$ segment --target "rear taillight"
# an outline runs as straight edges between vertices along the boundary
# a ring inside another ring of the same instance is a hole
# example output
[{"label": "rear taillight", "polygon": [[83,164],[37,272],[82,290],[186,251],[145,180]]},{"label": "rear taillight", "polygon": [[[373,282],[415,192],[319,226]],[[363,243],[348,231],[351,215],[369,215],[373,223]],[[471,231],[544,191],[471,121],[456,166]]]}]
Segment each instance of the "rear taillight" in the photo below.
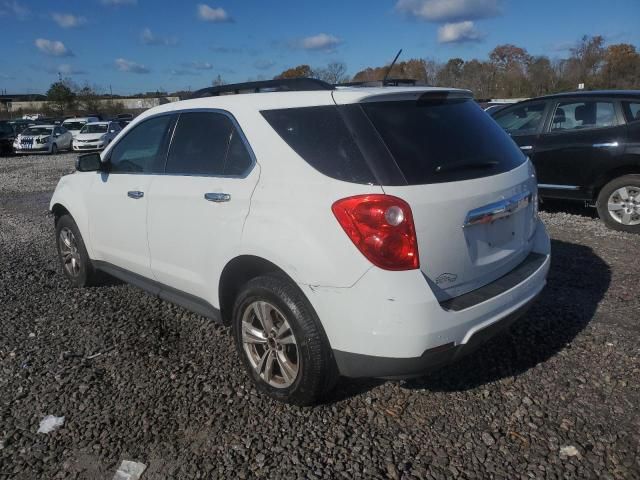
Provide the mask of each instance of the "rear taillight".
[{"label": "rear taillight", "polygon": [[336,201],[332,206],[332,210],[338,221],[349,237],[364,256],[377,266],[387,270],[409,270],[419,268],[419,261],[417,241],[412,213],[409,205],[402,199],[392,196],[380,194],[372,194],[350,197]]}]

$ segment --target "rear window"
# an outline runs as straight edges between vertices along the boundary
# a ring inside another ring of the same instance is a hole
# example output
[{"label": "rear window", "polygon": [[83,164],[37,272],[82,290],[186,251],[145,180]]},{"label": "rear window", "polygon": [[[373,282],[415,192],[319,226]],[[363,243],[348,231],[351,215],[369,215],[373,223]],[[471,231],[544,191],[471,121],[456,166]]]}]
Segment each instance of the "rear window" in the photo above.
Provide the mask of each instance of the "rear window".
[{"label": "rear window", "polygon": [[374,102],[361,104],[363,109],[386,144],[398,167],[409,185],[447,182],[465,180],[504,173],[522,164],[526,159],[511,138],[471,99],[427,99],[415,101]]},{"label": "rear window", "polygon": [[346,125],[337,106],[317,106],[313,107],[294,108],[262,111],[262,114],[272,127],[292,149],[313,167],[327,176],[348,182],[365,184],[376,183],[373,173],[367,164],[362,153],[354,141],[352,133]]}]

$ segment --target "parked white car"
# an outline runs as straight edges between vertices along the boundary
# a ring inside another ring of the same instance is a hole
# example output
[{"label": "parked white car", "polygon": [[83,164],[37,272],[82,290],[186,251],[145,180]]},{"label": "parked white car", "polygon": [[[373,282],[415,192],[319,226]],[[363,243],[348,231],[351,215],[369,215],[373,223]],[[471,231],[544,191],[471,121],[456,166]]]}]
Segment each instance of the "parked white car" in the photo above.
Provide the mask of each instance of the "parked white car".
[{"label": "parked white car", "polygon": [[[96,282],[101,270],[196,312],[231,325],[239,355],[256,386],[274,398],[296,404],[311,404],[330,388],[339,374],[349,377],[410,377],[457,359],[519,318],[543,289],[550,263],[550,241],[537,213],[537,186],[533,167],[508,135],[474,102],[469,91],[423,87],[337,87],[308,79],[213,87],[197,93],[200,98],[155,107],[143,113],[100,154],[88,154],[78,158],[77,173],[61,178],[51,201],[60,262],[70,283],[80,287]],[[262,89],[289,90],[250,94],[221,94]]]},{"label": "parked white car", "polygon": [[114,139],[121,130],[120,125],[116,122],[93,122],[85,124],[73,141],[73,151],[98,150],[102,150]]},{"label": "parked white car", "polygon": [[23,130],[14,140],[13,146],[16,153],[27,153],[44,152],[54,154],[61,150],[71,150],[72,134],[62,126],[50,125],[33,125]]},{"label": "parked white car", "polygon": [[70,131],[74,139],[80,132],[85,124],[92,122],[98,122],[101,120],[96,117],[77,117],[75,118],[70,118],[65,120],[62,124],[66,129]]}]

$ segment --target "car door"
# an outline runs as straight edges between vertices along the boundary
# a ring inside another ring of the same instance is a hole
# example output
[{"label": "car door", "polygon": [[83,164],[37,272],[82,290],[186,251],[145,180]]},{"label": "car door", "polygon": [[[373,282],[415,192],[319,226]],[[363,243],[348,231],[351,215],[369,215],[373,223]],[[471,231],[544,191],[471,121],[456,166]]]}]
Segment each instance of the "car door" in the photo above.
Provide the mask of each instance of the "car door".
[{"label": "car door", "polygon": [[243,224],[249,212],[250,200],[259,176],[251,150],[235,120],[225,111],[182,111],[177,122],[166,163],[165,174],[155,179],[149,196],[148,233],[152,272],[160,283],[205,300],[217,307],[217,283],[225,263],[236,249],[241,237]]},{"label": "car door", "polygon": [[154,174],[162,171],[167,150],[167,146],[176,116],[172,114],[164,114],[147,119],[138,124],[103,155],[106,171],[97,175],[87,199],[90,213],[89,227],[95,260],[100,260],[151,279],[152,277],[147,236],[147,217],[148,195]]},{"label": "car door", "polygon": [[536,145],[535,160],[542,195],[572,198],[591,199],[590,187],[598,175],[616,162],[617,157],[624,153],[625,133],[624,127],[620,121],[620,114],[615,102],[609,99],[577,98],[573,99],[561,99],[554,102],[552,112],[545,128]]},{"label": "car door", "polygon": [[503,129],[507,131],[520,148],[522,152],[530,158],[535,164],[535,150],[538,139],[544,125],[548,107],[548,101],[541,100],[539,101],[528,101],[504,108],[492,115],[494,119]]}]

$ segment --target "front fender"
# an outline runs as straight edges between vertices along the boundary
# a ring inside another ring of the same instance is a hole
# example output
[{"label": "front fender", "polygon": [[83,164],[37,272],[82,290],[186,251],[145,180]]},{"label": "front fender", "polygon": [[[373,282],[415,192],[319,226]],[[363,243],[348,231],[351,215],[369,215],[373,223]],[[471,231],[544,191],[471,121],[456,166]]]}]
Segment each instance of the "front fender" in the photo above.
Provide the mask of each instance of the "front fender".
[{"label": "front fender", "polygon": [[52,213],[60,206],[69,212],[77,225],[90,258],[94,258],[93,251],[90,240],[89,231],[89,216],[85,199],[83,186],[91,184],[85,173],[75,173],[61,177],[55,189],[49,205],[49,209]]}]

